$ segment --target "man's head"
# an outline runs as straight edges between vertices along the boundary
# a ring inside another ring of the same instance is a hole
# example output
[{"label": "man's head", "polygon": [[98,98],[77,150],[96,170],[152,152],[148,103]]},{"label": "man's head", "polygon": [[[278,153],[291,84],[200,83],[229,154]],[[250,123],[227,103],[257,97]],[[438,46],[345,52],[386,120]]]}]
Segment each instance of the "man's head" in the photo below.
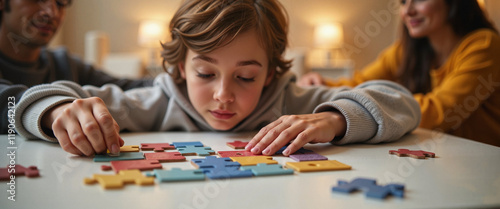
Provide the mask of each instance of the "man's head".
[{"label": "man's head", "polygon": [[71,4],[71,0],[0,0],[0,33],[8,38],[14,44],[26,44],[26,45],[38,47],[47,45],[53,37],[60,25],[64,16],[66,7]]}]

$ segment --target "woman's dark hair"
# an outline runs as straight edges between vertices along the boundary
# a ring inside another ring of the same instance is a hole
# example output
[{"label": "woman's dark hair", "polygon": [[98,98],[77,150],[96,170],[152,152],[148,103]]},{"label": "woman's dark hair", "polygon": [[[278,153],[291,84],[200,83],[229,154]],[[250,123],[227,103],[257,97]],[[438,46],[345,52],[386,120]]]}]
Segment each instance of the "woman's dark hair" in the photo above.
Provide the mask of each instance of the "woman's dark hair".
[{"label": "woman's dark hair", "polygon": [[[405,86],[413,93],[426,93],[430,92],[432,88],[431,83],[430,72],[435,54],[433,49],[427,37],[419,38],[412,38],[409,34],[408,29],[403,22],[401,41],[403,53],[402,55],[403,59],[401,64],[398,69],[399,75],[398,82]],[[451,25],[453,30],[460,38],[475,30],[484,28],[489,29],[496,30],[490,21],[486,17],[476,0],[444,0],[449,9],[448,20]]]}]

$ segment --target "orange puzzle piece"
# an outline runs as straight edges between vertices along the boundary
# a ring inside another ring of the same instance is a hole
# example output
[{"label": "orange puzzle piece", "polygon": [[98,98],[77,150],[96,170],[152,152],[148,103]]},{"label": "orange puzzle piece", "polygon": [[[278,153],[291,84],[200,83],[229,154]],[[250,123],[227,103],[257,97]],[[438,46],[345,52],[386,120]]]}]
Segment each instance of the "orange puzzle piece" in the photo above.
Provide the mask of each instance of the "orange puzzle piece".
[{"label": "orange puzzle piece", "polygon": [[313,161],[291,162],[287,162],[285,167],[292,168],[297,171],[302,172],[324,171],[339,170],[350,170],[351,166],[342,163],[335,160],[322,160],[318,161]]},{"label": "orange puzzle piece", "polygon": [[278,164],[278,162],[274,160],[273,159],[272,157],[268,156],[245,156],[243,157],[230,157],[231,160],[235,162],[237,162],[241,164],[241,166],[251,166],[256,165],[260,163],[271,164]]},{"label": "orange puzzle piece", "polygon": [[142,174],[139,170],[123,170],[118,173],[119,174],[113,175],[94,174],[92,178],[85,178],[84,181],[85,184],[94,184],[98,182],[102,188],[107,189],[113,189],[122,188],[124,184],[129,183],[134,183],[137,185],[153,185],[155,177],[147,177]]}]

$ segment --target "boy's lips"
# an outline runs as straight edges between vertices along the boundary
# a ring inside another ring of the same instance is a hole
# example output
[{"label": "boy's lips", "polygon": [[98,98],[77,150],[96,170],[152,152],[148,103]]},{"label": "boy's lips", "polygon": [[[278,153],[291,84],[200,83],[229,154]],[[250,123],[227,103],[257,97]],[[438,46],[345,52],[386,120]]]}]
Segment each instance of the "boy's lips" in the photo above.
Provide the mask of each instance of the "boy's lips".
[{"label": "boy's lips", "polygon": [[229,119],[233,117],[233,116],[237,114],[229,111],[223,110],[212,110],[214,111],[209,111],[215,118],[220,119]]}]

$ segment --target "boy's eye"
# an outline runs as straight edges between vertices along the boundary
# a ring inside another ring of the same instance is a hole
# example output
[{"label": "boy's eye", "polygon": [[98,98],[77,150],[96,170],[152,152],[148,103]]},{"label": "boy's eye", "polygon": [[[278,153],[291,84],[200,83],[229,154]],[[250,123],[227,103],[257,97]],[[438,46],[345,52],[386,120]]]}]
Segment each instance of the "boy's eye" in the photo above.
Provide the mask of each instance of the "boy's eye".
[{"label": "boy's eye", "polygon": [[251,82],[255,81],[255,78],[249,78],[238,76],[238,78],[245,82]]},{"label": "boy's eye", "polygon": [[210,78],[214,76],[214,74],[207,74],[197,73],[197,76],[201,78],[206,79]]}]

